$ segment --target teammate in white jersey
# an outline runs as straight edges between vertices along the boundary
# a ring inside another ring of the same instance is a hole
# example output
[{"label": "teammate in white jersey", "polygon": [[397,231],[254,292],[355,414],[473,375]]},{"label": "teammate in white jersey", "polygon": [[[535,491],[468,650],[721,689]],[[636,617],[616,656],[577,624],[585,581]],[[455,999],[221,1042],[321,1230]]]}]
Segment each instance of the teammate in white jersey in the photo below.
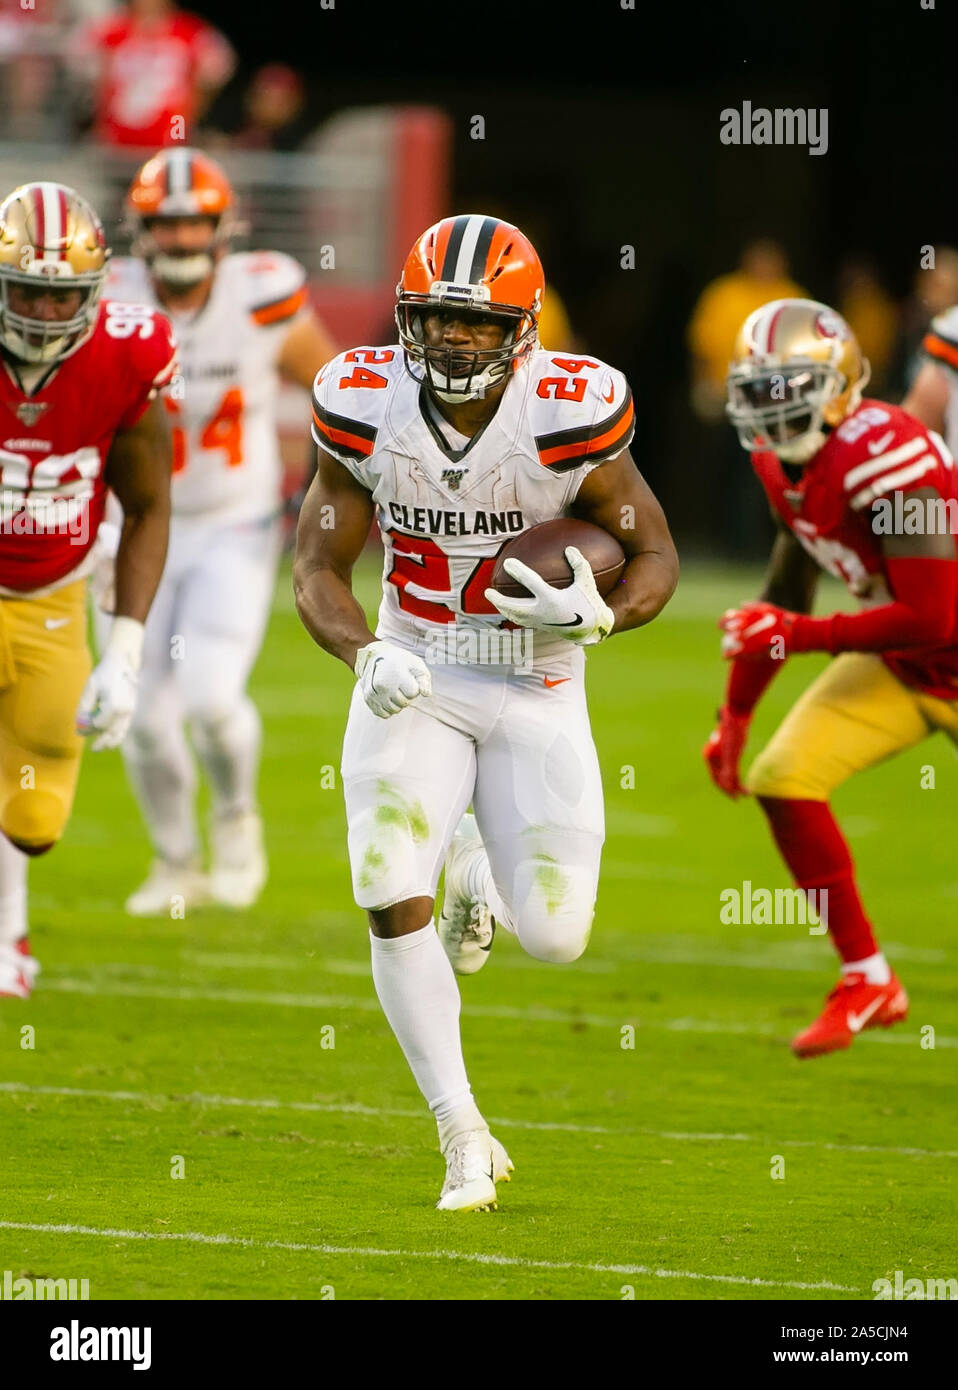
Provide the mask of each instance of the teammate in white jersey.
[{"label": "teammate in white jersey", "polygon": [[[301,512],[294,575],[298,612],[316,643],[354,669],[357,679],[346,731],[342,762],[354,896],[369,913],[373,976],[379,1000],[436,1121],[447,1169],[439,1209],[474,1210],[495,1205],[497,1183],[513,1166],[473,1100],[462,1056],[456,972],[469,974],[486,962],[496,923],[538,959],[567,963],[583,953],[591,929],[604,828],[601,784],[584,695],[584,647],[655,618],[677,582],[677,558],[662,511],[627,452],[633,429],[633,402],[623,375],[597,359],[537,350],[537,320],[545,281],[536,251],[517,228],[491,217],[446,217],[422,235],[409,255],[398,291],[399,345],[357,348],[332,360],[317,377],[312,398],[319,468]],[[617,537],[628,555],[623,580],[605,603],[579,551],[565,551],[577,575],[572,587],[556,590],[513,560],[506,567],[535,593],[533,599],[508,599],[489,588],[496,555],[511,535],[566,514],[594,522]],[[384,541],[383,595],[375,637],[350,589],[350,575],[375,513]],[[438,930],[433,915],[437,882],[445,861],[445,892]]]},{"label": "teammate in white jersey", "polygon": [[928,360],[923,364],[902,407],[944,438],[952,457],[958,458],[958,306],[953,306],[933,319],[921,346]]},{"label": "teammate in white jersey", "polygon": [[[308,304],[305,268],[287,255],[270,252],[229,253],[234,195],[225,174],[213,160],[190,148],[164,149],[142,167],[130,188],[127,206],[136,228],[135,256],[113,262],[108,297],[159,305],[175,325],[181,374],[165,398],[173,429],[174,459],[170,545],[164,576],[147,625],[140,699],[123,755],[156,852],[149,877],[125,904],[133,915],[167,914],[174,894],[192,906],[211,899],[233,907],[248,907],[260,893],[268,873],[256,789],[261,733],[260,717],[245,688],[266,627],[280,549],[281,463],[274,415],[281,377],[309,389],[317,371],[336,350]],[[185,728],[212,788],[211,872],[202,872],[195,809],[195,773]]]}]

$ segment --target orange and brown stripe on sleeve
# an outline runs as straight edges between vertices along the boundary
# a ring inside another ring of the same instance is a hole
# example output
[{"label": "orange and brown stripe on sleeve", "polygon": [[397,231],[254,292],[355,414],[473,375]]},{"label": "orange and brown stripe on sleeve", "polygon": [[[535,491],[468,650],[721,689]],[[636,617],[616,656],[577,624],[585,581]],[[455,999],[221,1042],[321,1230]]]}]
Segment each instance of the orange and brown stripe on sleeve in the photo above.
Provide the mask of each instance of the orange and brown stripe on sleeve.
[{"label": "orange and brown stripe on sleeve", "polygon": [[590,426],[536,436],[536,444],[541,464],[554,472],[566,472],[585,463],[600,463],[627,446],[634,432],[634,410],[631,392],[628,388],[625,399],[615,414]]},{"label": "orange and brown stripe on sleeve", "polygon": [[344,456],[356,460],[369,457],[374,451],[377,432],[376,427],[331,412],[322,407],[314,394],[312,403],[313,435],[314,441],[321,447],[338,456]]},{"label": "orange and brown stripe on sleeve", "polygon": [[931,357],[958,371],[958,344],[934,332],[928,332],[923,340],[922,345],[924,351]]},{"label": "orange and brown stripe on sleeve", "polygon": [[291,294],[252,309],[251,316],[257,324],[264,326],[276,324],[291,318],[301,310],[307,302],[308,296],[307,286],[303,285]]}]

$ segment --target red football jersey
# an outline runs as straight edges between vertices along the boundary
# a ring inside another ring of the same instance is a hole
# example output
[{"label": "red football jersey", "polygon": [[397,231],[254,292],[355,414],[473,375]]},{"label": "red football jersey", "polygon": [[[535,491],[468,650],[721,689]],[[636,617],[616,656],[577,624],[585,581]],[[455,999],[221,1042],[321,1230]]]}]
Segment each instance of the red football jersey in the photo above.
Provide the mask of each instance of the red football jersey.
[{"label": "red football jersey", "polygon": [[31,396],[23,393],[7,368],[0,365],[0,587],[26,594],[55,585],[76,570],[92,547],[104,510],[107,490],[104,475],[106,460],[116,432],[133,427],[158,389],[167,384],[176,370],[175,342],[170,321],[147,306],[108,301],[102,304],[92,336],[48,376]]},{"label": "red football jersey", "polygon": [[[198,94],[203,87],[218,88],[231,76],[235,66],[235,52],[222,34],[200,17],[181,10],[144,20],[124,11],[88,25],[74,40],[74,55],[81,60],[95,59],[100,72],[96,135],[107,144],[155,148],[189,137],[194,123]],[[177,120],[184,124],[177,134]]]},{"label": "red football jersey", "polygon": [[[958,540],[954,518],[958,511],[958,471],[942,439],[900,408],[877,400],[864,400],[829,436],[818,454],[791,481],[774,453],[763,451],[752,454],[752,465],[776,513],[821,567],[844,582],[851,593],[871,607],[894,600],[882,551],[883,534],[918,530],[927,514],[917,498],[908,504],[908,494],[930,486],[946,504],[941,511],[950,522],[958,556]],[[958,611],[951,636],[945,644],[880,654],[890,669],[903,682],[945,699],[958,699]]]}]

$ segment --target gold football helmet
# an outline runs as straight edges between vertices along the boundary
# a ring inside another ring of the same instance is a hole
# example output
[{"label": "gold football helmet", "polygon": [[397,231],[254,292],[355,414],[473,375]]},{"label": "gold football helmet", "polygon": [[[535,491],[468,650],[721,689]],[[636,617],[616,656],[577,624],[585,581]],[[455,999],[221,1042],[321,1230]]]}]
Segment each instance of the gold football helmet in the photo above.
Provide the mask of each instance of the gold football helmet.
[{"label": "gold football helmet", "polygon": [[746,450],[769,449],[786,462],[806,463],[824,444],[827,432],[858,406],[871,372],[850,326],[837,312],[820,302],[796,298],[771,301],[750,314],[739,333],[727,378],[728,401],[726,411]]},{"label": "gold football helmet", "polygon": [[[52,182],[37,182],[19,186],[0,203],[0,344],[20,360],[31,363],[53,363],[75,351],[93,330],[110,254],[100,220],[90,205],[71,188]],[[79,290],[77,310],[68,318],[38,318],[25,311],[25,303],[45,289],[55,292]],[[26,291],[15,296],[20,302],[18,310],[10,306],[11,289]]]}]

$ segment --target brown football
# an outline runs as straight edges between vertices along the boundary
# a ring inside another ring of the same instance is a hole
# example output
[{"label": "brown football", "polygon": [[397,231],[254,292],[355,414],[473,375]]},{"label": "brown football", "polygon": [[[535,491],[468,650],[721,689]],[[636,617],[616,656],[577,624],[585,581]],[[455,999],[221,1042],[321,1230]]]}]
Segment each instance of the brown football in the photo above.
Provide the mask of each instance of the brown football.
[{"label": "brown football", "polygon": [[568,545],[578,548],[592,568],[598,591],[605,598],[619,581],[626,562],[625,554],[618,540],[601,528],[588,522],[567,518],[560,518],[531,527],[505,544],[497,557],[490,586],[509,597],[529,597],[529,591],[502,568],[506,559],[515,558],[527,565],[553,586],[560,588],[568,587],[573,581],[573,574],[563,552]]}]

